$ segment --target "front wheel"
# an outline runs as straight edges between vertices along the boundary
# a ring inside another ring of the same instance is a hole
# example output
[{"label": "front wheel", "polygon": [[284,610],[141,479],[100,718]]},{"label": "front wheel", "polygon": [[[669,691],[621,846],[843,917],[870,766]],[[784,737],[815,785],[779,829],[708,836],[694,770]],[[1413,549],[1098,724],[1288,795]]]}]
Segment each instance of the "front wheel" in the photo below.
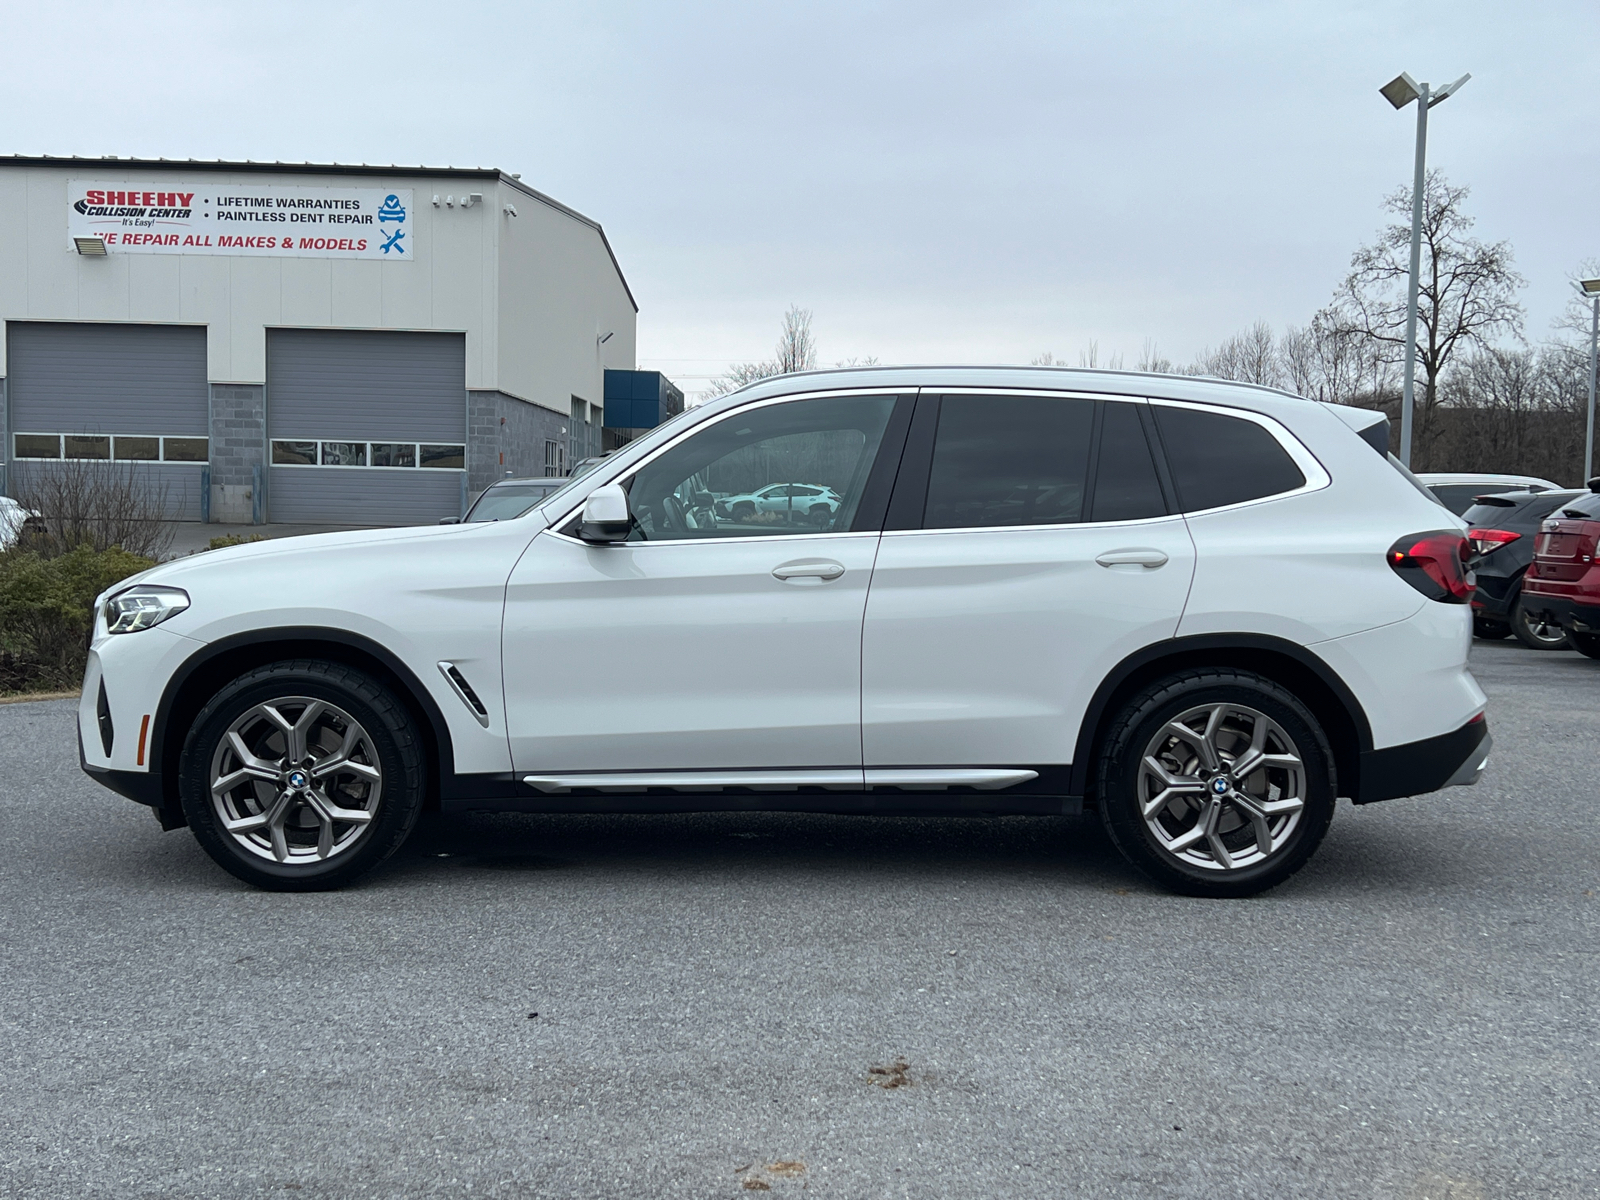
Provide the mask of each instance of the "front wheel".
[{"label": "front wheel", "polygon": [[329,661],[301,660],[271,664],[248,672],[223,688],[200,712],[191,727],[180,760],[180,795],[190,828],[209,855],[234,876],[264,889],[283,891],[324,890],[343,886],[381,863],[405,840],[418,818],[424,799],[424,753],[411,715],[387,689],[359,671]]},{"label": "front wheel", "polygon": [[1250,672],[1201,668],[1155,682],[1132,698],[1114,722],[1098,763],[1097,787],[1102,819],[1114,843],[1134,866],[1175,892],[1206,897],[1240,897],[1258,894],[1286,880],[1309,859],[1328,831],[1336,802],[1331,750],[1313,714],[1284,687]]}]

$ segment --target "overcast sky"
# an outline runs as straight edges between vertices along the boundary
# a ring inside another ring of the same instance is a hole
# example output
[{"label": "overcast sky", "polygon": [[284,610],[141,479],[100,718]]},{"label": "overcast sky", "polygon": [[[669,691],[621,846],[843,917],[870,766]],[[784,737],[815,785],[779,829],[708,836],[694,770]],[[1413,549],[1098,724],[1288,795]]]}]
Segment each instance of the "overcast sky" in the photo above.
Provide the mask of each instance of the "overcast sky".
[{"label": "overcast sky", "polygon": [[603,222],[639,303],[639,365],[664,369],[691,390],[732,361],[768,357],[786,305],[812,308],[823,362],[873,354],[885,362],[1026,362],[1046,350],[1074,362],[1091,339],[1132,366],[1147,338],[1180,362],[1254,321],[1301,324],[1330,297],[1354,249],[1382,224],[1381,197],[1410,180],[1414,118],[1387,106],[1375,89],[1403,69],[1437,86],[1470,70],[1472,82],[1430,115],[1430,164],[1471,189],[1478,236],[1514,244],[1533,340],[1546,337],[1579,260],[1600,255],[1594,0],[1502,2],[1042,3],[514,3],[42,4],[0,0],[7,68],[0,75],[0,140],[7,152],[497,166]]}]

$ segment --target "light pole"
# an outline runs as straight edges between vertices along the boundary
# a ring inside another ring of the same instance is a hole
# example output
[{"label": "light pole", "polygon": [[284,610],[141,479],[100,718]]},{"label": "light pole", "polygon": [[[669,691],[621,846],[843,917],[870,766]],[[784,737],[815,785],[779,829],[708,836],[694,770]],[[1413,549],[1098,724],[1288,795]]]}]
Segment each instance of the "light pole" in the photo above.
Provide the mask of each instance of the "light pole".
[{"label": "light pole", "polygon": [[1418,102],[1408,296],[1400,453],[1401,462],[1409,468],[1411,459],[1417,324],[1420,274],[1420,246],[1424,201],[1427,112],[1435,105],[1444,101],[1470,79],[1470,73],[1432,93],[1427,82],[1419,84],[1407,73],[1403,73],[1378,90],[1396,110],[1401,109],[1414,100]]},{"label": "light pole", "polygon": [[1587,385],[1588,398],[1583,480],[1585,487],[1592,477],[1592,464],[1596,400],[1597,352],[1600,352],[1600,279],[1584,279],[1576,283],[1582,297],[1591,301],[1591,343]]}]

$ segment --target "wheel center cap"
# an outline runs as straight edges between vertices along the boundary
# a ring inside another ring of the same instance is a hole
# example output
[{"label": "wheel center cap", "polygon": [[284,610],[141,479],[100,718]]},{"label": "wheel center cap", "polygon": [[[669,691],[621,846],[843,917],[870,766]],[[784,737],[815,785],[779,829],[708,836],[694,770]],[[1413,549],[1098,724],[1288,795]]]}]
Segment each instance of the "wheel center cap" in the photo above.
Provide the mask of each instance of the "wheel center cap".
[{"label": "wheel center cap", "polygon": [[289,786],[295,789],[304,789],[309,784],[309,778],[306,773],[300,770],[290,771],[287,777],[287,782]]},{"label": "wheel center cap", "polygon": [[1229,781],[1224,776],[1218,776],[1213,778],[1209,786],[1213,794],[1220,797],[1226,794],[1230,789]]}]

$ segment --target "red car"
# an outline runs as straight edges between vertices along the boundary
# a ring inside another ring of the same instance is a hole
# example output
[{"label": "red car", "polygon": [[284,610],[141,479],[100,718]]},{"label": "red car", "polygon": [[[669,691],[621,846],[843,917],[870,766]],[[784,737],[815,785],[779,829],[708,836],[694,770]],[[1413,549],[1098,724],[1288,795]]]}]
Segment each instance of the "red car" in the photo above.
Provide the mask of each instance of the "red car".
[{"label": "red car", "polygon": [[1568,633],[1573,648],[1590,658],[1600,658],[1600,562],[1596,562],[1600,533],[1600,495],[1592,491],[1563,505],[1542,523],[1535,544],[1534,559],[1525,576],[1522,591],[1524,608],[1531,614],[1539,614],[1559,623]]}]

